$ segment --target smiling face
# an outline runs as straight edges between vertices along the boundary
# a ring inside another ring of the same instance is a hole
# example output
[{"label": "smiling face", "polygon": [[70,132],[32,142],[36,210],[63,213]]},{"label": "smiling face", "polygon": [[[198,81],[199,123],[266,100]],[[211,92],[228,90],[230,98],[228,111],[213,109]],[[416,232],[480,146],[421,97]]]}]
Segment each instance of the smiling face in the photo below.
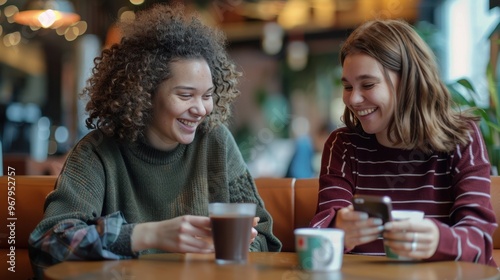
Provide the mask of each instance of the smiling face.
[{"label": "smiling face", "polygon": [[211,71],[205,60],[201,59],[190,59],[176,61],[171,63],[171,77],[160,84],[152,100],[153,108],[153,119],[151,124],[147,129],[146,136],[150,144],[157,149],[166,150],[170,150],[176,147],[179,143],[184,144],[188,144],[193,141],[198,125],[213,111],[213,101],[212,96],[214,87],[212,81]]},{"label": "smiling face", "polygon": [[[344,88],[343,93],[343,101],[348,108],[356,117],[360,122],[363,129],[366,133],[375,134],[379,143],[385,146],[392,147],[391,143],[387,138],[387,130],[395,109],[395,105],[392,96],[395,91],[384,75],[384,70],[381,64],[376,60],[368,55],[361,53],[349,54],[345,59],[343,66],[342,83]],[[398,75],[392,71],[387,71],[392,84],[396,89],[399,81]]]}]

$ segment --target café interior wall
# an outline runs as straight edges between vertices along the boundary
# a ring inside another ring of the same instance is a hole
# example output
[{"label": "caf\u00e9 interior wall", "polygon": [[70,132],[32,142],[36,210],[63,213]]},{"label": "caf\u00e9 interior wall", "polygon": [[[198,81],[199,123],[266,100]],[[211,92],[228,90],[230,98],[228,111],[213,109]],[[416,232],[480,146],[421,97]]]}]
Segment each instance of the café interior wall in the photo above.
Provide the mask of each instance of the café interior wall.
[{"label": "caf\u00e9 interior wall", "polygon": [[340,124],[340,115],[343,110],[339,80],[339,68],[337,60],[338,49],[340,44],[339,40],[327,39],[308,40],[310,54],[305,69],[292,70],[283,57],[285,51],[277,55],[267,55],[260,48],[244,47],[232,48],[231,55],[243,74],[239,87],[242,93],[234,107],[234,117],[230,125],[242,153],[249,166],[250,170],[255,177],[287,177],[288,166],[296,149],[298,140],[304,138],[309,138],[315,156],[310,160],[318,162],[317,154],[321,151],[325,137],[325,130],[329,131]]},{"label": "caf\u00e9 interior wall", "polygon": [[[314,130],[328,115],[324,106],[330,100],[318,100],[317,83],[308,72],[318,71],[311,68],[295,73],[288,70],[279,57],[266,55],[259,48],[251,47],[232,48],[230,54],[243,74],[239,86],[242,94],[233,107],[233,117],[229,124],[237,139],[241,149],[250,166],[256,166],[261,154],[273,155],[272,162],[266,161],[272,168],[260,166],[254,169],[256,174],[278,177],[285,175],[287,164],[293,152],[293,136],[290,132],[290,125],[293,119],[304,117],[309,120]],[[95,42],[83,36],[63,59],[61,83],[62,124],[68,129],[69,137],[64,150],[49,153],[46,159],[36,159],[33,163],[55,159],[60,163],[64,153],[86,132],[80,127],[84,120],[81,113],[82,101],[78,96],[89,73],[89,63],[84,62],[96,53]],[[13,70],[9,65],[1,64],[2,72],[0,98],[4,107],[15,101],[25,104],[32,103],[42,108],[46,101],[45,83],[47,78],[45,74],[35,75],[18,70]],[[15,148],[11,146],[4,149],[4,155],[31,157],[29,142],[34,140],[29,136],[29,128],[22,137],[29,137],[17,143],[23,145]],[[15,126],[30,127],[35,124],[20,120]],[[16,79],[21,80],[15,91],[12,86]],[[324,92],[320,95],[329,99],[330,92]],[[2,127],[11,122],[3,118]],[[6,136],[2,128],[2,140]],[[51,128],[51,132],[55,134],[55,128]],[[34,173],[47,171],[38,171],[35,167]],[[267,170],[265,174],[257,170]],[[14,74],[20,77],[13,80]]]},{"label": "caf\u00e9 interior wall", "polygon": [[81,127],[84,123],[82,112],[82,100],[79,95],[86,81],[90,75],[94,59],[103,47],[97,36],[90,34],[85,35],[72,42],[68,42],[48,31],[43,35],[16,46],[6,47],[0,43],[2,50],[0,57],[0,134],[4,171],[10,164],[18,170],[18,174],[40,175],[58,173],[68,151],[87,131],[81,133]]},{"label": "caf\u00e9 interior wall", "polygon": [[[292,70],[286,65],[285,50],[276,55],[267,55],[261,50],[258,38],[249,44],[229,44],[231,54],[243,74],[240,84],[241,95],[234,106],[230,127],[234,134],[243,154],[255,176],[267,176],[280,177],[285,176],[287,166],[295,148],[296,135],[292,131],[293,124],[306,124],[309,133],[312,137],[316,149],[321,146],[325,127],[329,129],[334,128],[339,124],[340,115],[343,108],[341,100],[341,91],[335,79],[339,76],[336,51],[340,44],[337,37],[332,39],[331,35],[317,40],[306,38],[309,49],[307,68],[300,70]],[[88,66],[83,66],[82,57],[95,55],[95,46],[88,52],[77,49],[83,37],[77,41],[71,42],[73,46],[64,57],[62,67],[68,72],[61,79],[61,95],[62,119],[68,128],[69,138],[66,148],[70,148],[83,134],[81,126],[83,121],[81,112],[82,102],[78,103],[76,96],[82,89],[82,81],[89,77],[85,73]],[[373,15],[380,15],[395,11],[388,6],[379,13],[374,14],[370,5],[371,1],[364,1],[368,6],[360,5],[369,11],[357,14],[359,17],[371,11]],[[61,150],[47,156],[49,160],[55,157],[59,163],[67,150]],[[44,86],[40,86],[35,90],[29,90],[31,96],[47,96],[43,91]],[[41,100],[42,104],[51,100]],[[31,78],[32,74],[24,73]],[[7,154],[13,151],[5,150]],[[46,81],[48,77],[41,77]]]}]

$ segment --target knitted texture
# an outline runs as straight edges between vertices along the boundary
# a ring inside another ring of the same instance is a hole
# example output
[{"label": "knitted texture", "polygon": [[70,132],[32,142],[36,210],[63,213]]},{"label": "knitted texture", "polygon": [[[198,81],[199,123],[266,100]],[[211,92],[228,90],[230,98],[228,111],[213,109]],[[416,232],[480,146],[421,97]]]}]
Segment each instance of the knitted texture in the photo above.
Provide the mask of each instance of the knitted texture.
[{"label": "knitted texture", "polygon": [[[208,216],[208,203],[213,202],[249,202],[258,204],[257,215],[261,220],[256,228],[259,234],[251,246],[251,251],[280,251],[281,243],[272,233],[272,218],[263,207],[263,202],[257,192],[255,184],[231,134],[225,126],[220,126],[207,133],[198,132],[193,142],[188,145],[181,144],[173,150],[168,152],[157,150],[142,141],[126,144],[118,144],[113,138],[107,137],[99,131],[94,131],[85,136],[72,150],[57,181],[56,190],[47,197],[44,218],[30,236],[30,256],[35,266],[45,266],[67,259],[75,259],[128,258],[137,256],[131,249],[130,238],[133,226],[137,223],[170,219],[183,215],[195,215]],[[82,233],[89,239],[93,231],[96,238],[83,248],[77,247],[84,242],[75,242],[82,239]],[[56,252],[54,244],[63,242],[63,246],[59,246]],[[89,247],[100,249],[89,254]],[[102,222],[103,217],[114,221]],[[154,252],[149,250],[140,254]]]}]

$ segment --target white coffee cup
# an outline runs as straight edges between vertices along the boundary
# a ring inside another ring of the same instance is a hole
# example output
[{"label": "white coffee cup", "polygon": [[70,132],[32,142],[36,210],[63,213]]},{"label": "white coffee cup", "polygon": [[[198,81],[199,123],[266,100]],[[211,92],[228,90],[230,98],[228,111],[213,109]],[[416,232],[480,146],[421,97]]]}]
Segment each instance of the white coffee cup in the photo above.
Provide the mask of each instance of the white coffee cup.
[{"label": "white coffee cup", "polygon": [[294,231],[296,244],[296,251],[298,255],[300,265],[302,269],[310,271],[333,271],[340,270],[342,263],[344,244],[344,231],[339,229],[327,228],[299,228]]},{"label": "white coffee cup", "polygon": [[[424,217],[424,213],[423,211],[413,210],[392,210],[391,212],[391,216],[393,221],[407,220],[411,220],[418,221],[423,219]],[[393,252],[392,251],[388,246],[384,246],[385,251],[388,258],[400,260],[412,260],[412,258],[404,257],[398,255]]]},{"label": "white coffee cup", "polygon": [[424,212],[423,211],[413,210],[392,210],[391,212],[391,216],[393,220],[407,220],[405,219],[414,220],[422,220],[424,216]]}]

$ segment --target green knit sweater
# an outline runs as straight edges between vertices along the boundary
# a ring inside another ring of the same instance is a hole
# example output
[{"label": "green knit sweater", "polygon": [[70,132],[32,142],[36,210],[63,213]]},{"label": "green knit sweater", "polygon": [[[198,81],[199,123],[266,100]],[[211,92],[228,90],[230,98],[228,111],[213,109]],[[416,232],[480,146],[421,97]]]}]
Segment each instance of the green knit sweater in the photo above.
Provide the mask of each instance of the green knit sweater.
[{"label": "green knit sweater", "polygon": [[164,220],[188,214],[195,215],[208,216],[208,202],[250,202],[258,204],[257,215],[261,219],[256,228],[259,234],[251,245],[251,251],[280,251],[281,243],[272,233],[272,219],[264,207],[246,165],[230,132],[225,126],[219,126],[208,133],[198,132],[193,142],[188,145],[181,145],[169,152],[157,150],[141,141],[135,143],[121,144],[97,130],[90,133],[81,140],[70,153],[56,184],[56,189],[47,197],[44,218],[30,236],[30,257],[34,266],[41,268],[67,259],[112,259],[133,257],[137,255],[131,251],[130,236],[135,223]]}]

